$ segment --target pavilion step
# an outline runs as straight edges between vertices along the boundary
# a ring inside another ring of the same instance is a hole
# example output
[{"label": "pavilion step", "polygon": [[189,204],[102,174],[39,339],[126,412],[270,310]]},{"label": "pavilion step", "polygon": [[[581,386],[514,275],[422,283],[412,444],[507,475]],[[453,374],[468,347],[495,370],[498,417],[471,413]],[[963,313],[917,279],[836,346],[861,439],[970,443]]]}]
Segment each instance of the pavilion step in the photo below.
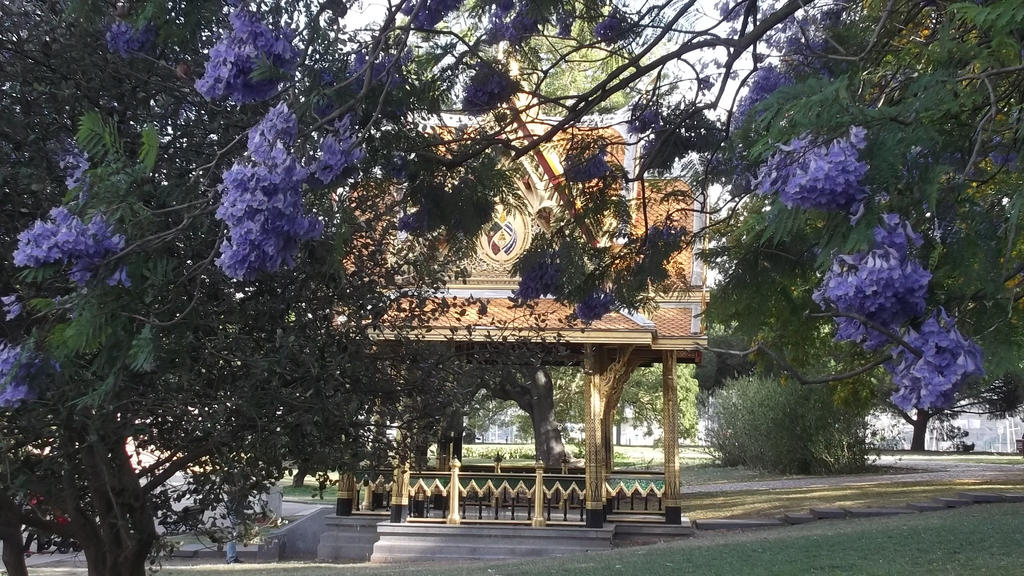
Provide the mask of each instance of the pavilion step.
[{"label": "pavilion step", "polygon": [[690,536],[694,534],[695,530],[688,519],[684,517],[680,525],[666,524],[663,520],[659,522],[645,521],[615,521],[613,525],[615,530],[614,535],[615,539],[624,538],[672,538]]},{"label": "pavilion step", "polygon": [[771,527],[785,526],[787,524],[781,520],[774,518],[721,518],[717,519],[703,519],[694,521],[696,528],[700,530],[714,530],[737,529]]},{"label": "pavilion step", "polygon": [[378,526],[379,539],[372,551],[371,562],[433,561],[515,559],[574,554],[590,551],[611,549],[614,528],[610,526],[600,529],[553,527],[536,527],[511,525],[439,525],[423,524],[415,525],[383,523]]},{"label": "pavilion step", "polygon": [[968,500],[975,503],[995,503],[1004,502],[1005,498],[1000,494],[980,492],[959,492],[956,497],[960,499]]},{"label": "pavilion step", "polygon": [[947,509],[947,506],[933,502],[915,502],[907,504],[907,507],[918,512],[926,512],[943,510]]},{"label": "pavilion step", "polygon": [[1003,497],[1005,502],[1024,502],[1024,493],[1016,492],[1018,493],[999,493]]},{"label": "pavilion step", "polygon": [[850,518],[860,518],[914,514],[918,511],[907,508],[870,507],[863,508],[848,508],[847,511]]},{"label": "pavilion step", "polygon": [[809,513],[819,519],[840,519],[848,517],[845,509],[833,507],[817,507],[809,509]]},{"label": "pavilion step", "polygon": [[937,503],[945,506],[951,508],[966,506],[971,505],[973,502],[970,500],[960,498],[940,497],[932,499]]},{"label": "pavilion step", "polygon": [[781,520],[790,525],[809,523],[817,520],[818,518],[814,515],[810,513],[786,513],[781,518]]}]

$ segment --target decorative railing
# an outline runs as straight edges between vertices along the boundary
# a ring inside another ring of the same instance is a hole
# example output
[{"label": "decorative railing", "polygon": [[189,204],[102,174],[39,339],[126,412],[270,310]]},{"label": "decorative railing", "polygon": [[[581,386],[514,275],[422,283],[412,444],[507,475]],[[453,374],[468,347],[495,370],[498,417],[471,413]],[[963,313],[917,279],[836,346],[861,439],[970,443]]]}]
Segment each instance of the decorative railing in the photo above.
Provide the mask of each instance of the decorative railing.
[{"label": "decorative railing", "polygon": [[641,512],[662,512],[662,507],[665,483],[663,473],[657,472],[630,472],[626,474],[618,474],[613,472],[608,478],[605,485],[606,497],[612,500],[611,512],[620,511]]},{"label": "decorative railing", "polygon": [[[585,475],[579,474],[545,473],[544,468],[538,465],[533,474],[518,472],[461,472],[457,463],[449,473],[438,471],[408,473],[406,488],[403,492],[408,501],[409,515],[412,520],[444,520],[450,523],[492,520],[525,521],[540,525],[548,521],[583,522],[585,514]],[[609,506],[607,512],[661,512],[663,508],[664,476],[658,472],[613,473],[606,478],[605,493]],[[365,511],[388,508],[394,486],[394,476],[375,471],[356,475],[357,484],[366,491],[359,508]],[[535,497],[538,484],[543,488],[540,500]]]}]

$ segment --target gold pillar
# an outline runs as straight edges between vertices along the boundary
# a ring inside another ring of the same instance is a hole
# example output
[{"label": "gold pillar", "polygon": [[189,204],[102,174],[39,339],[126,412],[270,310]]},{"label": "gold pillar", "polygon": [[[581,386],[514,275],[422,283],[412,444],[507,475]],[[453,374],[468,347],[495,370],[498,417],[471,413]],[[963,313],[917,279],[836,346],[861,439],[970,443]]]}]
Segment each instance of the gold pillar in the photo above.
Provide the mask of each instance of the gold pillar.
[{"label": "gold pillar", "polygon": [[585,492],[586,526],[593,528],[603,527],[605,507],[604,448],[602,439],[604,422],[603,381],[607,364],[606,359],[607,352],[599,347],[589,344],[585,346],[584,369],[585,437],[586,450],[585,457]]},{"label": "gold pillar", "polygon": [[352,473],[344,472],[339,475],[336,508],[336,515],[341,516],[348,516],[352,514],[353,508],[353,499],[354,477]]},{"label": "gold pillar", "polygon": [[459,475],[461,464],[458,459],[452,458],[451,463],[451,479],[448,487],[449,505],[449,511],[446,519],[446,523],[456,525],[461,524],[461,517],[459,511],[460,484]]},{"label": "gold pillar", "polygon": [[679,425],[678,400],[678,391],[676,379],[676,351],[664,351],[662,364],[663,372],[663,421],[664,467],[664,483],[663,502],[666,524],[681,524],[680,472],[678,459]]},{"label": "gold pillar", "polygon": [[535,476],[534,509],[532,523],[532,527],[542,527],[546,525],[543,508],[545,495],[544,482],[544,462],[538,460],[535,464],[536,478]]},{"label": "gold pillar", "polygon": [[373,497],[375,490],[375,482],[367,476],[364,480],[365,488],[366,488],[363,500],[362,510],[367,511],[372,511],[373,507]]},{"label": "gold pillar", "polygon": [[390,505],[391,505],[390,521],[395,523],[402,522],[403,517],[408,498],[409,467],[407,463],[397,462],[394,471],[392,490]]}]

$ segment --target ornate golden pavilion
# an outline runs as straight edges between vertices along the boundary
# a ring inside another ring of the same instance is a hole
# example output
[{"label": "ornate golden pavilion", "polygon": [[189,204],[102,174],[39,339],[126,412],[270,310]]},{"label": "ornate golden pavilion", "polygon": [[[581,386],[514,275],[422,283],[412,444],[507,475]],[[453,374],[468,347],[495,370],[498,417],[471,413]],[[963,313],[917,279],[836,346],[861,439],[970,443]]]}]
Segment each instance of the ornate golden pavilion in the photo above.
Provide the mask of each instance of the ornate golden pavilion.
[{"label": "ornate golden pavilion", "polygon": [[[700,246],[690,246],[673,257],[670,267],[673,281],[657,296],[655,309],[647,311],[616,310],[589,325],[573,319],[571,307],[551,299],[540,299],[527,306],[517,305],[510,297],[519,280],[511,276],[512,265],[529,246],[532,238],[550,218],[550,211],[574,210],[561,185],[563,143],[556,142],[541,146],[522,161],[526,175],[519,183],[523,208],[499,209],[479,239],[475,261],[469,264],[470,275],[437,295],[432,312],[412,321],[397,313],[379,335],[382,340],[418,339],[467,346],[484,343],[490,347],[504,343],[551,343],[572,350],[585,370],[585,469],[583,495],[586,527],[600,528],[605,521],[609,493],[612,489],[611,428],[615,411],[629,376],[636,367],[660,362],[663,367],[664,484],[659,494],[666,524],[681,523],[679,463],[677,459],[679,422],[675,368],[677,363],[699,363],[706,340],[700,317],[706,302],[705,271],[699,257]],[[704,204],[680,180],[647,180],[625,186],[622,192],[635,208],[634,226],[668,222],[694,233],[706,227]],[[396,472],[392,501],[391,521],[400,521],[411,492],[427,490],[456,501],[447,523],[459,523],[458,497],[473,489],[470,481],[456,490],[448,490],[446,482],[410,480],[407,466],[404,473]],[[606,141],[610,163],[617,163],[628,174],[635,174],[638,143],[630,143],[623,128],[592,127],[579,129]],[[520,121],[520,137],[527,139],[549,127],[543,121]],[[565,487],[538,479],[536,486],[551,486],[564,497]],[[350,499],[359,491],[349,479],[350,488],[339,493]],[[533,522],[537,525],[543,497],[534,498],[538,510]],[[454,462],[452,482],[458,487],[458,462]],[[594,238],[595,242],[615,242],[614,238]]]}]

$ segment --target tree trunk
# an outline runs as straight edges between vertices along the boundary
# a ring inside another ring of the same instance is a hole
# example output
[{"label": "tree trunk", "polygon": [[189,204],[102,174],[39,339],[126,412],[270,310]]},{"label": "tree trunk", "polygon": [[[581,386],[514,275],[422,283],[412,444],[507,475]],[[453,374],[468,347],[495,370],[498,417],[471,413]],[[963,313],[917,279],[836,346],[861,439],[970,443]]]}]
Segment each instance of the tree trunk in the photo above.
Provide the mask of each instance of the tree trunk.
[{"label": "tree trunk", "polygon": [[304,465],[300,465],[296,467],[296,471],[292,479],[292,487],[300,488],[303,487],[305,479],[308,475],[308,469]]},{"label": "tree trunk", "polygon": [[3,543],[3,555],[2,559],[8,576],[28,576],[23,550],[21,507],[5,493],[0,493],[0,539]]},{"label": "tree trunk", "polygon": [[501,383],[489,390],[495,398],[513,401],[530,416],[534,434],[536,457],[548,466],[560,466],[566,454],[560,429],[555,418],[554,405],[553,384],[549,371],[542,367],[524,371],[507,371],[501,379]]},{"label": "tree trunk", "polygon": [[447,460],[449,456],[461,461],[463,458],[463,436],[465,428],[463,411],[462,407],[453,407],[448,415],[443,419],[438,440],[438,458]]},{"label": "tree trunk", "polygon": [[105,440],[95,439],[82,447],[82,462],[91,502],[95,508],[95,514],[83,510],[80,502],[71,501],[73,486],[67,486],[66,505],[62,510],[53,510],[54,516],[65,515],[67,519],[60,532],[75,536],[86,555],[89,576],[146,576],[148,557],[158,537],[154,523],[154,515],[126,451],[124,438],[116,436]]},{"label": "tree trunk", "polygon": [[910,450],[918,452],[926,451],[925,445],[926,435],[929,423],[934,414],[926,410],[918,409],[914,418],[910,418],[909,415],[904,415],[904,419],[913,426],[913,432]]},{"label": "tree trunk", "polygon": [[28,573],[23,550],[23,540],[19,524],[17,527],[7,526],[0,528],[0,534],[2,534],[3,550],[3,561],[7,576],[28,576]]}]

